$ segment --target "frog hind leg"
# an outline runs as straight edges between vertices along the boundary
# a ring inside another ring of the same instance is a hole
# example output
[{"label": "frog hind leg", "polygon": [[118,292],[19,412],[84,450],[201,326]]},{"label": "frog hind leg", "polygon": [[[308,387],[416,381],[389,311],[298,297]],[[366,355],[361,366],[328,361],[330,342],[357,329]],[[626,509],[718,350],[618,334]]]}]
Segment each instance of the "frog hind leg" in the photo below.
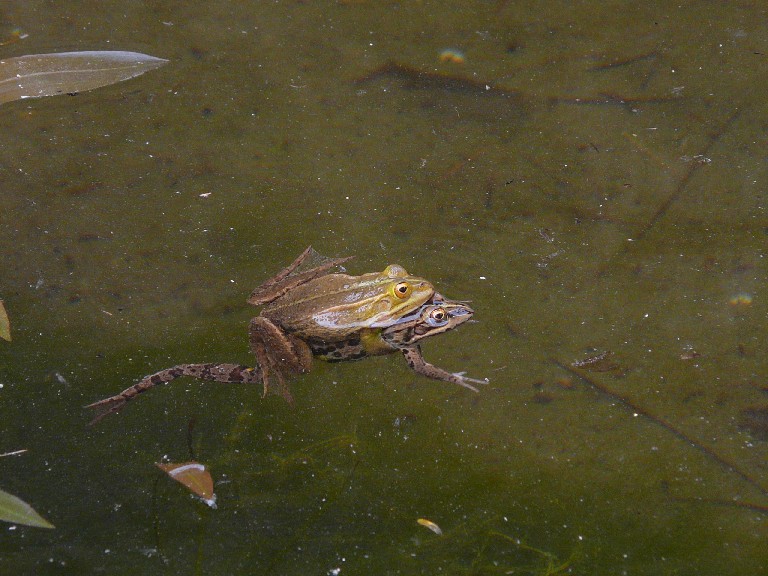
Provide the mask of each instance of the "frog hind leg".
[{"label": "frog hind leg", "polygon": [[203,380],[227,383],[262,383],[262,373],[260,369],[234,364],[227,364],[201,363],[199,364],[183,364],[168,368],[147,376],[137,383],[114,396],[90,404],[84,407],[97,410],[97,414],[90,424],[95,424],[109,414],[118,412],[126,403],[142,393],[158,385],[167,383],[183,376],[190,376]]},{"label": "frog hind leg", "polygon": [[434,379],[454,383],[469,389],[475,392],[479,390],[471,383],[480,384],[488,384],[488,379],[480,380],[467,377],[462,373],[452,373],[431,364],[424,359],[419,345],[401,349],[410,368],[419,374]]},{"label": "frog hind leg", "polygon": [[273,382],[277,384],[277,390],[290,404],[293,400],[287,382],[292,376],[305,373],[310,370],[312,362],[312,353],[308,345],[297,337],[287,334],[268,319],[258,316],[251,320],[249,328],[249,337],[251,350],[254,354],[261,369],[265,397],[271,391]]},{"label": "frog hind leg", "polygon": [[296,287],[322,275],[332,268],[349,260],[354,257],[347,257],[330,259],[316,267],[296,274],[291,274],[297,267],[301,265],[308,256],[314,252],[310,245],[288,267],[253,290],[247,301],[251,305],[261,305],[274,301]]}]

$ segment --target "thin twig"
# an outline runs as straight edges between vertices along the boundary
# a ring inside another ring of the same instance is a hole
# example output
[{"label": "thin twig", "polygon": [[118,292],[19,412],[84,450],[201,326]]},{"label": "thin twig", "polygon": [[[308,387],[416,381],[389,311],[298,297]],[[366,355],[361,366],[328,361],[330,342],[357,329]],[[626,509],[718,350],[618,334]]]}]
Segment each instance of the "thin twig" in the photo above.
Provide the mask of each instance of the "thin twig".
[{"label": "thin twig", "polygon": [[659,55],[655,49],[648,52],[616,59],[605,61],[592,67],[590,71],[603,71],[632,65],[637,63],[656,59]]},{"label": "thin twig", "polygon": [[679,427],[657,415],[626,396],[612,390],[604,384],[593,378],[588,374],[568,363],[552,358],[552,362],[561,368],[573,374],[600,392],[617,401],[633,412],[642,416],[663,428],[704,454],[728,471],[738,476],[756,488],[763,494],[768,496],[768,487],[764,486],[759,480],[740,468],[738,465],[716,451],[711,447],[692,437]]},{"label": "thin twig", "polygon": [[[692,161],[681,179],[666,199],[659,205],[651,216],[640,229],[633,234],[632,243],[624,243],[616,253],[605,261],[597,273],[597,277],[601,277],[613,267],[617,259],[625,255],[629,249],[647,236],[660,220],[664,218],[672,205],[676,203],[683,195],[689,183],[702,164]],[[713,147],[718,143],[720,139],[730,128],[742,112],[737,108],[715,132],[711,134],[707,143],[697,156],[708,156]]]},{"label": "thin twig", "polygon": [[21,449],[19,450],[18,450],[1,454],[0,453],[0,457],[13,456],[22,454],[28,451],[27,449]]},{"label": "thin twig", "polygon": [[681,497],[670,494],[669,497],[673,500],[679,502],[704,504],[721,507],[730,507],[741,508],[756,512],[763,514],[768,514],[768,505],[759,504],[751,502],[735,500],[727,500],[711,498],[689,497]]}]

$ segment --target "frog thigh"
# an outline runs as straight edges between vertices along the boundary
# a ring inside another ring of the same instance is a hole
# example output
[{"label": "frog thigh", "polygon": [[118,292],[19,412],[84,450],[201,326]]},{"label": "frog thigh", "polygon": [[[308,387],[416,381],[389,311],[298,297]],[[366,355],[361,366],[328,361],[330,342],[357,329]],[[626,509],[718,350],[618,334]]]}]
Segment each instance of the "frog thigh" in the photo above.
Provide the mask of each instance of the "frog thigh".
[{"label": "frog thigh", "polygon": [[289,335],[288,337],[292,345],[302,373],[308,372],[311,368],[313,359],[313,354],[311,349],[308,344],[299,338],[293,335]]},{"label": "frog thigh", "polygon": [[256,355],[257,363],[261,369],[265,397],[274,389],[290,403],[293,401],[287,381],[291,376],[308,371],[311,366],[311,352],[307,344],[297,338],[287,334],[269,320],[263,317],[256,317],[251,320],[249,328],[249,337],[251,350]]},{"label": "frog thigh", "polygon": [[249,328],[249,337],[251,350],[256,356],[260,364],[265,364],[262,368],[268,371],[275,371],[283,375],[307,372],[311,367],[312,354],[308,346],[301,340],[286,333],[267,318],[259,316],[251,320]]}]

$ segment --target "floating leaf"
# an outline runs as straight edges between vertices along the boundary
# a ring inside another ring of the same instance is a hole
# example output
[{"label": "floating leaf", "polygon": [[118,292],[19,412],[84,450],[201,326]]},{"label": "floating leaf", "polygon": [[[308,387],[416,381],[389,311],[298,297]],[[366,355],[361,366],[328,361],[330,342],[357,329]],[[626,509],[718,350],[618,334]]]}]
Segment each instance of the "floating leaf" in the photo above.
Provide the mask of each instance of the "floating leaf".
[{"label": "floating leaf", "polygon": [[440,527],[435,523],[430,520],[422,518],[417,519],[418,524],[425,527],[429,529],[438,535],[442,535],[443,533]]},{"label": "floating leaf", "polygon": [[6,492],[0,490],[0,520],[16,524],[21,524],[35,527],[46,528],[54,528],[54,526],[38,514],[30,505],[18,498]]},{"label": "floating leaf", "polygon": [[139,53],[119,51],[84,51],[74,52],[28,55],[0,60],[0,104],[20,99],[48,96],[80,92],[112,84],[135,77],[165,64],[167,60]]},{"label": "floating leaf", "polygon": [[203,464],[193,461],[179,464],[171,463],[157,463],[157,467],[164,471],[173,479],[182,484],[193,493],[198,496],[208,505],[214,509],[216,506],[216,497],[213,490],[213,481],[210,474]]},{"label": "floating leaf", "polygon": [[10,341],[11,340],[10,329],[10,324],[9,319],[2,300],[0,300],[0,338]]}]

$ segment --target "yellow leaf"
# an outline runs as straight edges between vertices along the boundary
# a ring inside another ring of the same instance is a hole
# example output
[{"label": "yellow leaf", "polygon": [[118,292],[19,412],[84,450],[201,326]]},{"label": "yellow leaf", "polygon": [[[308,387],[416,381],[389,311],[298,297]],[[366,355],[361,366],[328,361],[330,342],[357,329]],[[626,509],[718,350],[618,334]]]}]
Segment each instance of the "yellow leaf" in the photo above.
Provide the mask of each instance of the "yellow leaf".
[{"label": "yellow leaf", "polygon": [[172,478],[183,485],[193,493],[198,496],[208,505],[214,509],[216,506],[216,497],[214,493],[212,477],[204,465],[194,461],[182,463],[157,463],[156,466],[162,470]]},{"label": "yellow leaf", "polygon": [[440,527],[435,523],[427,519],[420,518],[416,520],[418,524],[427,528],[434,532],[435,534],[440,535],[443,533]]},{"label": "yellow leaf", "polygon": [[10,341],[11,340],[10,329],[10,324],[9,319],[2,300],[0,300],[0,338]]}]

